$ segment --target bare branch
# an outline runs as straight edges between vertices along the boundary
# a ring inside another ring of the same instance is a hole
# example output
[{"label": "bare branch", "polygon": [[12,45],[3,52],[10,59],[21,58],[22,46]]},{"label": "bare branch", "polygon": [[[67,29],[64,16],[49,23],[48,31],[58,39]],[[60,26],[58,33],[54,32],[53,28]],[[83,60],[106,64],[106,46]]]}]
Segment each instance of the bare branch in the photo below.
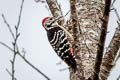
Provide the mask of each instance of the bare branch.
[{"label": "bare branch", "polygon": [[4,46],[9,49],[9,50],[13,52],[14,50],[6,44],[5,43],[0,41],[0,44]]},{"label": "bare branch", "polygon": [[[102,63],[99,76],[101,80],[106,80],[109,75],[109,74],[111,70],[114,66],[114,62],[117,55],[117,53],[120,47],[120,28],[117,28],[115,33],[112,39],[108,48],[106,52],[103,60]],[[119,24],[119,26],[120,26],[120,25]]]},{"label": "bare branch", "polygon": [[[12,77],[12,73],[7,69],[6,70],[11,77]],[[17,80],[15,77],[14,80]]]},{"label": "bare branch", "polygon": [[43,0],[35,0],[36,3],[41,2],[41,3],[45,3],[45,1]]},{"label": "bare branch", "polygon": [[24,0],[22,0],[21,7],[20,8],[19,19],[18,17],[17,27],[19,27],[21,18],[22,10],[23,10],[23,6]]},{"label": "bare branch", "polygon": [[117,9],[113,8],[113,10],[114,10],[117,17],[120,22],[120,17],[117,11]]},{"label": "bare branch", "polygon": [[57,18],[51,23],[54,23],[56,21],[60,20],[60,19],[65,17],[69,14],[70,10],[63,16],[64,15],[57,17],[59,18]]},{"label": "bare branch", "polygon": [[39,73],[43,75],[47,80],[50,80],[50,78],[49,78],[37,68],[32,64],[23,56],[18,52],[18,55],[28,64]]},{"label": "bare branch", "polygon": [[16,51],[16,45],[18,36],[17,38],[16,36],[13,44],[14,50],[13,48],[14,52],[13,50],[14,55],[13,56],[13,60],[11,61],[12,67],[12,80],[16,79],[15,78],[15,68],[14,70],[16,56],[17,52]]},{"label": "bare branch", "polygon": [[10,76],[12,76],[11,72],[7,69],[6,70]]},{"label": "bare branch", "polygon": [[2,15],[1,15],[4,21],[4,22],[7,26],[13,38],[14,40],[15,38],[14,34],[12,30],[5,17],[3,13]]},{"label": "bare branch", "polygon": [[99,76],[98,78],[98,75],[100,71],[100,66],[102,62],[102,59],[104,50],[104,46],[107,32],[108,21],[109,19],[110,8],[111,0],[106,0],[105,3],[105,7],[103,17],[103,21],[102,28],[100,29],[102,29],[99,41],[97,52],[96,60],[94,70],[95,68],[94,79],[94,80],[98,80]]},{"label": "bare branch", "polygon": [[[118,26],[118,28],[116,28],[116,31],[111,41],[105,54],[104,58],[102,62],[100,73],[99,75],[101,76],[98,76],[102,79],[107,79],[108,76],[111,70],[115,65],[115,64],[119,58],[120,53],[119,55],[118,51],[120,47],[120,24],[117,20]],[[116,15],[118,19],[119,20],[120,20],[119,17],[117,10],[113,7],[113,11],[114,10]],[[118,57],[117,55],[118,52]]]},{"label": "bare branch", "polygon": [[120,74],[117,79],[115,80],[120,80]]},{"label": "bare branch", "polygon": [[112,8],[113,6],[116,1],[117,0],[113,0],[112,4],[111,5]]},{"label": "bare branch", "polygon": [[60,61],[55,64],[57,65],[61,65],[63,61]]},{"label": "bare branch", "polygon": [[58,70],[61,72],[66,70],[70,68],[68,67]]}]

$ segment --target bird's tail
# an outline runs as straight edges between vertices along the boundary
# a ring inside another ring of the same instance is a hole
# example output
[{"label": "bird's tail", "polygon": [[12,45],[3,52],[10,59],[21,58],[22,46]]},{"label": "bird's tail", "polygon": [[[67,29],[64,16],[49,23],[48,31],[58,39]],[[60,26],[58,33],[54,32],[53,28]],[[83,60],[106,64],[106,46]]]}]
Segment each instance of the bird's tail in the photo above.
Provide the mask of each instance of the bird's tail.
[{"label": "bird's tail", "polygon": [[69,66],[71,67],[73,72],[75,73],[77,70],[77,65],[75,60],[71,54],[68,59],[67,57],[65,61],[68,65]]},{"label": "bird's tail", "polygon": [[75,73],[77,71],[77,67],[75,59],[71,60],[71,67],[73,72]]}]

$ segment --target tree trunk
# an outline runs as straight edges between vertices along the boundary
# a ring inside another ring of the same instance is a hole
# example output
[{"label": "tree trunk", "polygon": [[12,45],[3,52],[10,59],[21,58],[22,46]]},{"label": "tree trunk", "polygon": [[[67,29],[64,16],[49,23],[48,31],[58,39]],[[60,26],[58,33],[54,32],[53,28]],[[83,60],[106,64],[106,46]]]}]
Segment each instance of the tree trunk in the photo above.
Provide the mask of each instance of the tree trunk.
[{"label": "tree trunk", "polygon": [[[79,50],[73,49],[76,50],[75,52],[78,65],[78,70],[76,74],[75,74],[71,72],[70,75],[70,80],[86,80],[90,77],[93,76],[94,72],[94,67],[97,53],[97,49],[100,35],[99,35],[101,32],[101,27],[103,22],[102,22],[100,18],[104,17],[103,16],[104,8],[104,0],[77,0],[75,1],[76,7],[78,25],[77,26],[80,33],[77,33],[76,35],[78,40],[77,40],[75,44],[79,45],[80,46],[76,48]],[[72,7],[73,3],[71,6]],[[78,35],[79,34],[81,35]]]}]

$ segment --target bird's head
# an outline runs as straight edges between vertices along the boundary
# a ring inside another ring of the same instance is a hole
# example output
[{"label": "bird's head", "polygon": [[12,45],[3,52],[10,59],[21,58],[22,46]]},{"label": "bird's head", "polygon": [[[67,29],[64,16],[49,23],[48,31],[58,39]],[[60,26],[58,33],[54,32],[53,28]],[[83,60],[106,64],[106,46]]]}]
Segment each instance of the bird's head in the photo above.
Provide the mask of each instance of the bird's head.
[{"label": "bird's head", "polygon": [[45,17],[42,21],[42,26],[45,27],[49,25],[51,25],[51,24],[54,20],[54,18],[52,17]]},{"label": "bird's head", "polygon": [[43,28],[44,27],[47,20],[48,19],[51,17],[45,17],[44,19],[43,17],[42,24]]}]

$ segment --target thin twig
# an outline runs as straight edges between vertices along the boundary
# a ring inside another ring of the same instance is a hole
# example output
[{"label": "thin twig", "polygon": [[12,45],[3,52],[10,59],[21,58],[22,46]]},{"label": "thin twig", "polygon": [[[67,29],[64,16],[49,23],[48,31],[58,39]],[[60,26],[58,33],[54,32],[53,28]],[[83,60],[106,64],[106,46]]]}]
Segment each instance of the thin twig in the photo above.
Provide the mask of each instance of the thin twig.
[{"label": "thin twig", "polygon": [[119,21],[120,21],[120,17],[118,13],[117,9],[113,8],[114,11]]},{"label": "thin twig", "polygon": [[112,8],[113,6],[116,1],[117,0],[113,0],[112,4],[111,5]]},{"label": "thin twig", "polygon": [[49,78],[37,68],[32,64],[23,56],[18,52],[18,55],[28,64],[39,73],[43,75],[47,80],[50,80],[50,78]]},{"label": "thin twig", "polygon": [[63,61],[58,61],[60,62],[56,63],[56,65],[61,65]]},{"label": "thin twig", "polygon": [[[12,77],[12,73],[7,69],[6,68],[7,73]],[[14,80],[17,80],[15,77]]]},{"label": "thin twig", "polygon": [[23,10],[23,6],[24,0],[22,0],[20,11],[18,20],[17,27],[19,27],[21,18],[22,10]]},{"label": "thin twig", "polygon": [[45,3],[45,1],[43,0],[34,0],[36,3],[41,2],[41,3]]},{"label": "thin twig", "polygon": [[117,79],[118,80],[120,80],[120,74]]},{"label": "thin twig", "polygon": [[13,38],[14,40],[15,38],[14,34],[12,30],[5,17],[3,13],[2,15],[1,15],[4,21],[4,22],[7,26]]},{"label": "thin twig", "polygon": [[108,77],[112,69],[115,65],[116,62],[114,61],[118,58],[116,58],[118,54],[118,51],[120,47],[120,43],[119,45],[120,41],[120,35],[119,37],[120,33],[120,28],[117,27],[113,37],[112,36],[112,40],[111,40],[107,50],[104,55],[104,57],[102,61],[102,66],[101,64],[99,76],[100,80],[107,80]]},{"label": "thin twig", "polygon": [[72,10],[70,10],[63,16],[61,16],[57,18],[53,21],[52,21],[50,25],[51,25],[55,22],[61,19],[62,18],[63,18],[68,15],[68,13]]},{"label": "thin twig", "polygon": [[12,76],[11,72],[7,69],[6,70],[10,76]]},{"label": "thin twig", "polygon": [[58,70],[61,72],[66,70],[70,68],[68,67]]},{"label": "thin twig", "polygon": [[5,43],[0,41],[0,44],[4,46],[9,49],[9,50],[13,52],[14,50],[6,44]]},{"label": "thin twig", "polygon": [[63,16],[61,16],[55,20],[60,20],[58,19],[63,18],[67,16],[71,10],[70,10]]}]

